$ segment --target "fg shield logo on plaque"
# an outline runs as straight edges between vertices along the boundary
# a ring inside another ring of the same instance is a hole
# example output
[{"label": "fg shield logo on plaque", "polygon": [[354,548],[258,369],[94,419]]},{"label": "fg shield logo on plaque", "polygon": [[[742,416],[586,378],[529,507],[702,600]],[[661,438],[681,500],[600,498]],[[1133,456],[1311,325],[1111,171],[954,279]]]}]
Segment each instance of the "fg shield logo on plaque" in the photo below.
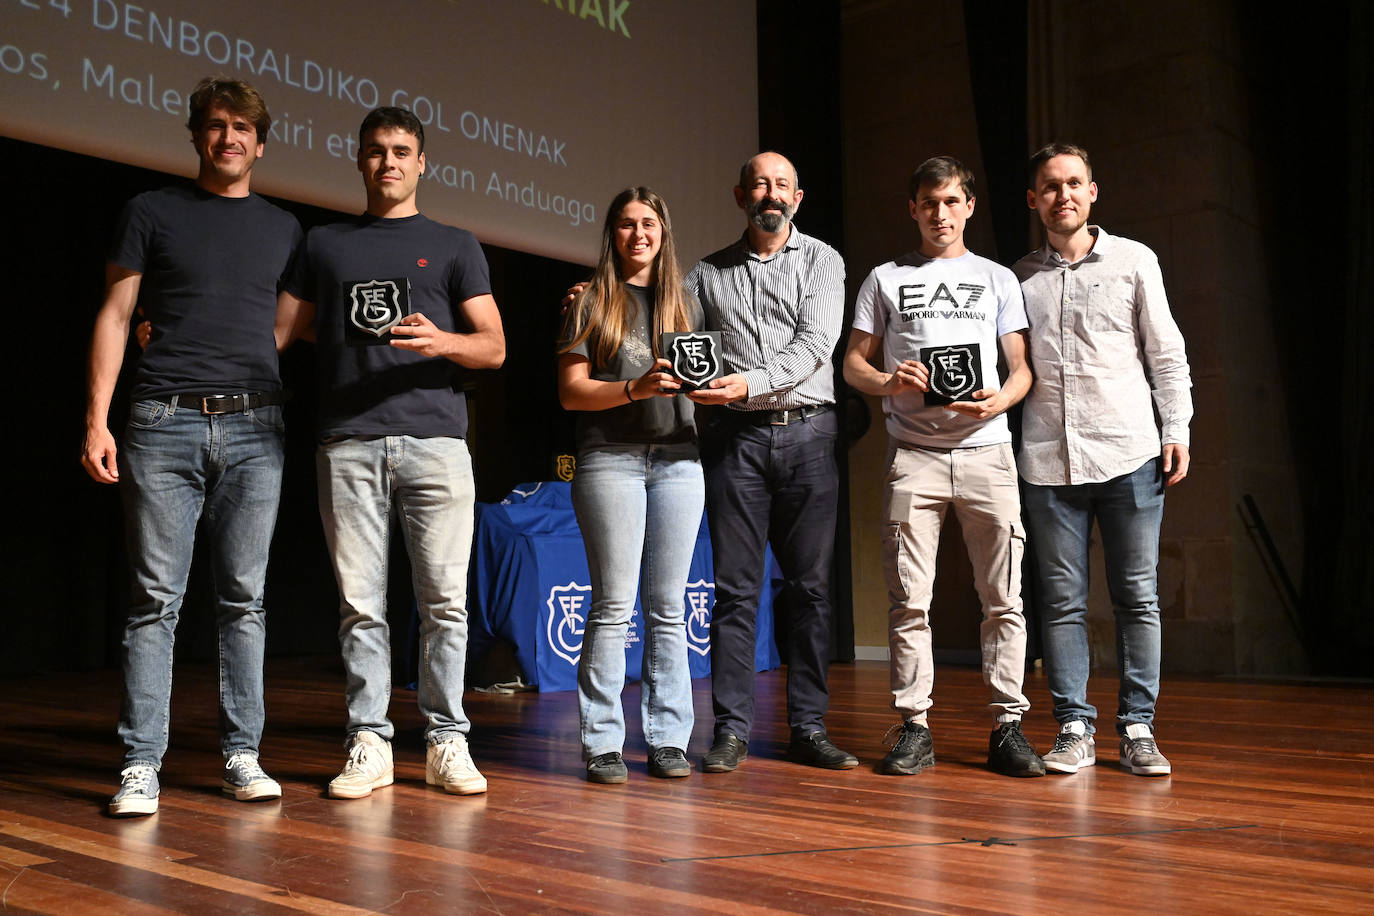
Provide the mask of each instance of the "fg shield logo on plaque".
[{"label": "fg shield logo on plaque", "polygon": [[720,351],[720,333],[716,331],[682,333],[667,333],[662,335],[662,351],[670,362],[672,374],[682,382],[683,390],[695,390],[722,374]]},{"label": "fg shield logo on plaque", "polygon": [[920,359],[929,369],[929,389],[925,394],[924,403],[928,406],[946,405],[959,400],[966,400],[975,391],[983,387],[982,368],[979,343],[924,348],[920,348]]},{"label": "fg shield logo on plaque", "polygon": [[704,656],[709,655],[711,610],[715,597],[715,585],[713,581],[697,580],[687,583],[685,595],[686,629],[688,648],[699,655]]},{"label": "fg shield logo on plaque", "polygon": [[568,584],[551,588],[546,604],[549,611],[547,627],[548,643],[553,652],[571,665],[576,665],[580,656],[585,628],[586,616],[590,609],[591,587],[569,582]]},{"label": "fg shield logo on plaque", "polygon": [[364,346],[375,345],[387,345],[390,331],[409,312],[408,305],[409,280],[397,279],[358,281],[343,284],[349,289],[350,306],[348,320],[345,324],[345,337],[349,344]]}]

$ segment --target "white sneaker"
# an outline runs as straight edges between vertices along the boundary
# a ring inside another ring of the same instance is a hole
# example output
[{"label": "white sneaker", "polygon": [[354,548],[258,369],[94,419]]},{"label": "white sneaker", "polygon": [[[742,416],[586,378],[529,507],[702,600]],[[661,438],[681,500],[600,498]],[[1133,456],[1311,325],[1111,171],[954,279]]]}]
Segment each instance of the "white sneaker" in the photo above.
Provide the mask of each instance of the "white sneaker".
[{"label": "white sneaker", "polygon": [[1171,765],[1167,758],[1158,750],[1151,727],[1143,723],[1134,723],[1127,726],[1120,742],[1120,765],[1134,774],[1148,776],[1167,775],[1171,773]]},{"label": "white sneaker", "polygon": [[360,731],[355,734],[349,743],[348,758],[341,773],[328,784],[329,797],[352,799],[367,797],[374,789],[392,785],[394,778],[393,760],[390,743],[372,731]]},{"label": "white sneaker", "polygon": [[121,771],[121,787],[109,802],[109,813],[116,817],[126,817],[148,815],[155,813],[158,807],[159,784],[157,772],[152,766],[137,764],[128,767]]},{"label": "white sneaker", "polygon": [[248,753],[236,753],[230,757],[226,763],[222,787],[222,791],[240,801],[270,800],[280,798],[282,793],[280,785],[266,774],[260,765],[256,755]]},{"label": "white sneaker", "polygon": [[430,785],[442,786],[447,793],[462,795],[480,794],[486,792],[488,782],[476,768],[471,758],[466,739],[463,735],[459,734],[451,738],[428,747],[426,763],[426,782]]},{"label": "white sneaker", "polygon": [[1052,750],[1043,757],[1046,770],[1050,772],[1069,774],[1075,773],[1081,768],[1095,765],[1095,744],[1093,736],[1087,733],[1084,720],[1076,719],[1064,723],[1056,739]]}]

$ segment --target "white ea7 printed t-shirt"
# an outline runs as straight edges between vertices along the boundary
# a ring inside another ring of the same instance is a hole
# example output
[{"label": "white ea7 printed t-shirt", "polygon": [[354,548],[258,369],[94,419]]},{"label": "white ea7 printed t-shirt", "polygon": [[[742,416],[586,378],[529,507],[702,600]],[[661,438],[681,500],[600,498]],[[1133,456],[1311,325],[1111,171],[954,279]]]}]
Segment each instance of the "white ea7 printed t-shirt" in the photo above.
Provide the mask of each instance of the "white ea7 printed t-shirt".
[{"label": "white ea7 printed t-shirt", "polygon": [[[931,259],[914,252],[875,268],[864,281],[857,296],[853,328],[882,338],[883,370],[893,372],[906,359],[922,361],[930,369],[932,394],[951,400],[970,400],[972,390],[1001,388],[997,371],[999,337],[1028,328],[1020,285],[1010,270],[970,252],[956,258]],[[887,430],[893,438],[909,444],[942,448],[971,447],[1011,442],[1004,414],[982,421],[928,402],[927,395],[917,389],[883,399]]]}]

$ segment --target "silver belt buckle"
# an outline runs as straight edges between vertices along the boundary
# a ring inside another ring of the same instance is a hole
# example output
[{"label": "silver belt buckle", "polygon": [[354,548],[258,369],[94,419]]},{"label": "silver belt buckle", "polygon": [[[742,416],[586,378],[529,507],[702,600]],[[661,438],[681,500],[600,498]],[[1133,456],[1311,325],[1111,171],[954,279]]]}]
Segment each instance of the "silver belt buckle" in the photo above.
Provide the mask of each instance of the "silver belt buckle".
[{"label": "silver belt buckle", "polygon": [[[246,403],[247,394],[238,394],[234,395],[219,395],[201,398],[201,411],[203,415],[219,415],[237,412],[242,412]],[[222,409],[211,409],[210,401],[228,401],[229,407]]]}]

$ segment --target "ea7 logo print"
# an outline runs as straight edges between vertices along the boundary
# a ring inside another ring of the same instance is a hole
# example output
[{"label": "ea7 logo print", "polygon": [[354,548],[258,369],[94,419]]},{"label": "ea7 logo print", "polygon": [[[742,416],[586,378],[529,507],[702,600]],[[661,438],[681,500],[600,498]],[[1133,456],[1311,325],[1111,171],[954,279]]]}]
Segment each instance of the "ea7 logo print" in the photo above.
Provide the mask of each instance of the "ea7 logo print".
[{"label": "ea7 logo print", "polygon": [[703,580],[687,582],[685,596],[687,647],[703,657],[709,655],[711,610],[715,599],[715,582]]},{"label": "ea7 logo print", "polygon": [[953,293],[946,283],[940,282],[932,291],[926,283],[906,284],[897,287],[898,309],[904,316],[921,309],[969,309],[976,305],[986,288],[983,284],[957,283]]},{"label": "ea7 logo print", "polygon": [[668,333],[663,335],[662,346],[672,365],[672,374],[684,383],[686,389],[696,388],[721,374],[719,332]]},{"label": "ea7 logo print", "polygon": [[349,291],[350,308],[346,330],[346,336],[351,343],[384,344],[390,331],[408,312],[408,281],[403,279],[366,280],[346,284]]},{"label": "ea7 logo print", "polygon": [[977,343],[920,349],[920,360],[930,369],[929,390],[924,398],[927,405],[940,405],[963,399],[982,386],[980,348]]},{"label": "ea7 logo print", "polygon": [[566,585],[553,587],[546,602],[549,612],[547,620],[547,636],[549,645],[553,652],[570,664],[576,665],[580,655],[591,598],[591,587],[570,582]]}]

